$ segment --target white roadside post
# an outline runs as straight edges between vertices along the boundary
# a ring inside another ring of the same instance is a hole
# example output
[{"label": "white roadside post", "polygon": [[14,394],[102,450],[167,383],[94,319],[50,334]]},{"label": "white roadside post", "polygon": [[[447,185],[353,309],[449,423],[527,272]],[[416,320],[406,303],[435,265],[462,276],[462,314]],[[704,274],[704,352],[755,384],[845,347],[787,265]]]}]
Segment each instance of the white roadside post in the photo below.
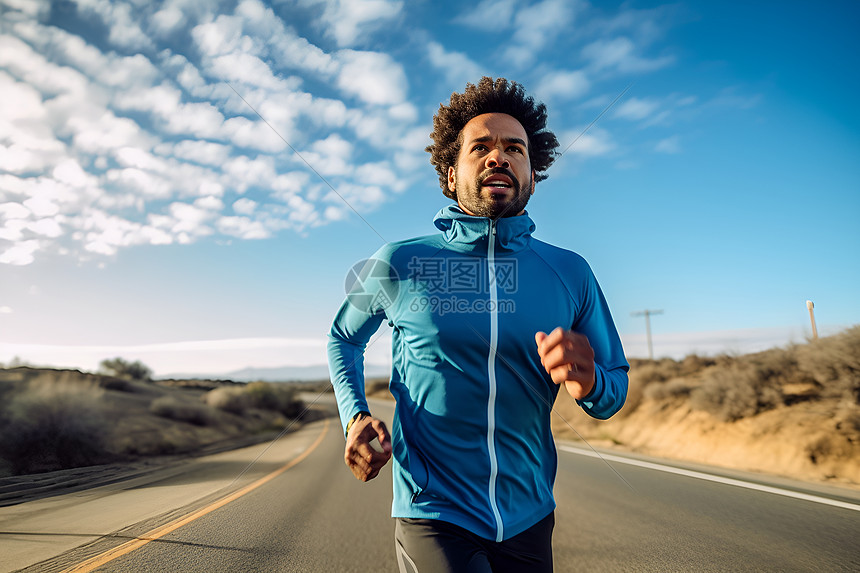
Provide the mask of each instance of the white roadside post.
[{"label": "white roadside post", "polygon": [[809,312],[813,335],[813,339],[818,339],[818,334],[814,314],[814,304],[810,299],[805,302]]}]

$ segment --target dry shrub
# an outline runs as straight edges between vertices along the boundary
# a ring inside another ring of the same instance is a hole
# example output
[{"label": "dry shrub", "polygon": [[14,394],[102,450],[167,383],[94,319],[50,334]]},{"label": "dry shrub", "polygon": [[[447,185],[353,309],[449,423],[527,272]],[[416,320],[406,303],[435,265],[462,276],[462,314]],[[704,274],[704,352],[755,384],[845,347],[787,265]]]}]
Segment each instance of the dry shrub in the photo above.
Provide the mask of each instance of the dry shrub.
[{"label": "dry shrub", "polygon": [[199,426],[207,426],[211,421],[211,414],[207,406],[200,404],[188,403],[169,396],[165,396],[156,399],[151,403],[149,409],[151,413],[158,416]]},{"label": "dry shrub", "polygon": [[769,375],[767,369],[757,368],[753,365],[738,363],[728,368],[721,368],[710,371],[700,386],[690,393],[690,403],[693,408],[706,411],[722,421],[734,421],[776,407],[782,403],[782,396],[779,386],[773,377]]},{"label": "dry shrub", "polygon": [[103,390],[94,384],[86,382],[53,382],[29,382],[21,391],[12,393],[0,412],[0,455],[7,460],[15,474],[34,473],[104,463],[112,459],[106,448],[105,434],[109,427],[102,417],[102,402]]},{"label": "dry shrub", "polygon": [[289,418],[295,418],[300,415],[304,407],[302,401],[297,398],[297,389],[289,385],[276,383],[254,382],[243,386],[226,386],[214,389],[206,394],[204,400],[209,406],[240,415],[250,408],[273,411],[280,413]]},{"label": "dry shrub", "polygon": [[644,396],[649,399],[659,401],[689,396],[695,385],[691,381],[679,378],[676,378],[663,383],[651,384],[644,389]]},{"label": "dry shrub", "polygon": [[794,350],[798,367],[809,377],[821,386],[821,396],[845,400],[855,404],[860,404],[860,326],[855,326],[837,335],[810,341],[808,345],[799,346]]},{"label": "dry shrub", "polygon": [[241,415],[250,406],[250,402],[242,387],[238,386],[224,386],[212,390],[205,395],[204,399],[207,405],[231,413]]},{"label": "dry shrub", "polygon": [[643,387],[653,383],[657,383],[665,381],[672,374],[664,365],[651,361],[640,361],[631,361],[631,368],[629,374],[630,381],[634,381]]},{"label": "dry shrub", "polygon": [[631,366],[630,378],[643,386],[647,386],[652,383],[659,382],[664,382],[681,377],[699,375],[707,368],[717,364],[717,359],[699,356],[694,353],[685,357],[681,362],[668,358],[657,360],[632,359],[629,361]]},{"label": "dry shrub", "polygon": [[301,402],[296,399],[297,390],[294,387],[283,384],[260,382],[254,382],[249,384],[245,388],[245,392],[249,399],[251,405],[256,408],[278,412],[290,418],[294,418],[298,416],[303,406]]},{"label": "dry shrub", "polygon": [[712,366],[717,363],[716,359],[707,357],[702,357],[695,354],[689,354],[681,362],[679,366],[679,375],[683,376],[687,376],[699,374],[707,368]]}]

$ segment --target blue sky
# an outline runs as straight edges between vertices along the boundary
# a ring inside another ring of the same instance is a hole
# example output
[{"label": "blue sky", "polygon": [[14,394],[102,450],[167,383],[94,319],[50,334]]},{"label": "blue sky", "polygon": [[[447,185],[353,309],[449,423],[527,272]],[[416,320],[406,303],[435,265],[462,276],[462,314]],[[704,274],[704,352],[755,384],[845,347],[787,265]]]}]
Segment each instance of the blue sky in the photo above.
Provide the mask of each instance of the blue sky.
[{"label": "blue sky", "polygon": [[[860,122],[856,2],[754,2],[477,2],[320,1],[160,2],[85,0],[58,3],[0,0],[0,359],[92,369],[105,357],[141,358],[159,374],[178,372],[221,373],[247,366],[315,365],[324,362],[325,333],[343,297],[346,272],[385,242],[436,232],[431,218],[446,202],[425,152],[433,114],[442,101],[482,75],[512,78],[549,107],[549,125],[566,149],[529,203],[537,237],[580,253],[590,262],[603,288],[629,356],[646,356],[644,321],[630,314],[645,308],[665,311],[651,320],[657,356],[746,351],[803,341],[810,329],[805,300],[813,300],[820,330],[826,334],[860,322]],[[386,363],[388,349],[385,331],[369,351],[371,362]],[[627,91],[587,132],[582,132],[627,87]]]}]

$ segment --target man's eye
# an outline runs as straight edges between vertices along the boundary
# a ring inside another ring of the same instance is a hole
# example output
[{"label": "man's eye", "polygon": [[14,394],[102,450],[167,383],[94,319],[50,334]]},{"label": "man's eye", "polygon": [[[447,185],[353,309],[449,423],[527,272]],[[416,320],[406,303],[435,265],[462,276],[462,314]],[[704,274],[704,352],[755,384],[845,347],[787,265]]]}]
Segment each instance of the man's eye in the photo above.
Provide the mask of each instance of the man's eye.
[{"label": "man's eye", "polygon": [[482,145],[477,145],[473,147],[473,151],[482,151],[486,150],[486,146]]},{"label": "man's eye", "polygon": [[513,152],[520,153],[520,155],[524,151],[520,148],[516,146],[510,146],[508,150]]}]

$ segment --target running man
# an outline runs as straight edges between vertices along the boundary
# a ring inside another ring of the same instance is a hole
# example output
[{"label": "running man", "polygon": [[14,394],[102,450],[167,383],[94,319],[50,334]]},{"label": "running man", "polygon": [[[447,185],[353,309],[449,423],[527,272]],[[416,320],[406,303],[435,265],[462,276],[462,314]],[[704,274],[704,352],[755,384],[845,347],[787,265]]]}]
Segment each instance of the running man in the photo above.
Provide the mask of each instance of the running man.
[{"label": "running man", "polygon": [[[589,265],[579,255],[532,238],[535,225],[524,209],[555,157],[558,140],[546,127],[546,107],[526,95],[519,83],[485,77],[439,108],[428,148],[444,195],[457,202],[441,209],[434,220],[438,234],[387,244],[378,250],[361,271],[360,290],[349,294],[333,321],[328,348],[331,377],[346,438],[345,463],[360,481],[372,480],[393,457],[395,545],[401,572],[552,572],[553,486],[558,461],[550,426],[551,409],[561,385],[593,418],[606,419],[618,411],[626,399],[628,365],[607,304]],[[390,390],[397,402],[391,432],[369,412],[364,391],[363,355],[366,344],[384,321],[393,328]],[[381,452],[370,444],[378,438]]]}]

